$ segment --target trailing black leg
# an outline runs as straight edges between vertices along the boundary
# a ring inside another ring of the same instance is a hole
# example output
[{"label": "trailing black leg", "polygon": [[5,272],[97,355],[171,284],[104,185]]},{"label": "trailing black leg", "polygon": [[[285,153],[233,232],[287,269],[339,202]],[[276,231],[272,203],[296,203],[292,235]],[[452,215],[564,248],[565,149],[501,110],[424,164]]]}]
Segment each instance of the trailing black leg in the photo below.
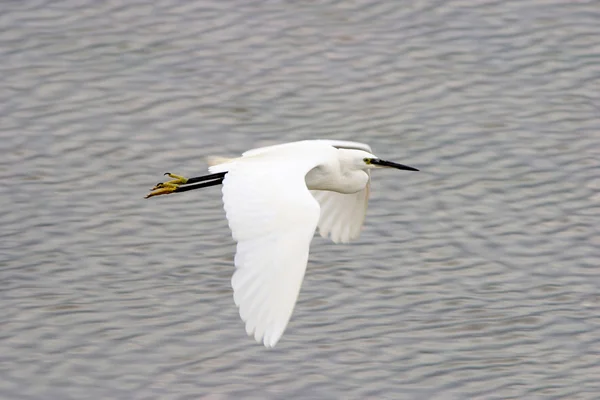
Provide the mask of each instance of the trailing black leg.
[{"label": "trailing black leg", "polygon": [[225,175],[228,172],[221,172],[219,173],[211,174],[203,176],[195,177],[189,179],[182,176],[170,173],[166,173],[164,174],[174,179],[166,182],[159,183],[151,189],[151,192],[144,198],[149,198],[155,196],[174,193],[177,193],[218,185],[222,183]]}]

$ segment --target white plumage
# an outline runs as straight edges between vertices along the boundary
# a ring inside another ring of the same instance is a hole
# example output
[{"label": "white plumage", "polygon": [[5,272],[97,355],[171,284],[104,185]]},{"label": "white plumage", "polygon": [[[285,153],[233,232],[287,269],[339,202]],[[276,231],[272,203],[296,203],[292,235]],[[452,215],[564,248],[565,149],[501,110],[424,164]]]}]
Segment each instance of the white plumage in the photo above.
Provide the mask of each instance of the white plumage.
[{"label": "white plumage", "polygon": [[[327,140],[310,140],[248,150],[238,158],[209,157],[210,176],[188,179],[169,173],[178,180],[157,185],[148,197],[215,185],[222,182],[224,207],[233,238],[237,243],[234,273],[232,279],[235,303],[246,326],[247,333],[269,348],[275,346],[285,330],[294,308],[306,269],[311,241],[317,228],[322,236],[338,243],[345,243],[358,238],[365,218],[370,189],[370,169],[385,167],[416,171],[416,169],[380,159],[373,155],[368,145],[354,142]],[[193,185],[191,181],[204,183]]]},{"label": "white plumage", "polygon": [[[247,151],[239,158],[210,167],[210,173],[227,172],[223,184],[223,201],[233,238],[238,242],[235,260],[236,270],[232,279],[235,303],[239,307],[241,319],[246,323],[246,332],[268,347],[275,346],[286,328],[297,299],[306,268],[311,241],[318,224],[320,235],[337,243],[345,243],[358,238],[365,218],[369,195],[370,177],[364,158],[375,158],[368,145],[354,142],[321,140],[297,142],[260,148]],[[365,169],[357,169],[351,172],[366,175],[361,189],[353,193],[342,193],[324,190],[308,190],[312,186],[306,175],[312,170],[324,166],[330,167],[329,180],[343,180],[345,171],[350,166],[343,163],[347,158],[340,157],[340,153],[350,153],[352,160],[360,160]]]}]

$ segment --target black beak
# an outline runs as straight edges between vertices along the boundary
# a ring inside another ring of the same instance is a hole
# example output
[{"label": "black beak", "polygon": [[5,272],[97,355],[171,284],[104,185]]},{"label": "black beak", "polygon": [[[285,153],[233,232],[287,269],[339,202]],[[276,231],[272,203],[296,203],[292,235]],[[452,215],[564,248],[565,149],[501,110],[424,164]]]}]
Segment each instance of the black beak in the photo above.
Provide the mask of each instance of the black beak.
[{"label": "black beak", "polygon": [[370,162],[371,164],[394,168],[402,170],[413,171],[419,171],[418,169],[408,166],[389,161],[387,161],[379,159],[371,159]]}]

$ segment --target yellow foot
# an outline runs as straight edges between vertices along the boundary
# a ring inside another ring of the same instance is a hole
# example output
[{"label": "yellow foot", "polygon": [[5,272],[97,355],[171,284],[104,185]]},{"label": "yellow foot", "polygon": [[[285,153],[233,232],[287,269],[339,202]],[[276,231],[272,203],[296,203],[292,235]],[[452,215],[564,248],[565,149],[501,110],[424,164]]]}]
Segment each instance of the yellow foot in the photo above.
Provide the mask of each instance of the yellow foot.
[{"label": "yellow foot", "polygon": [[187,183],[188,179],[182,176],[174,174],[168,173],[163,174],[170,177],[174,179],[173,180],[161,183],[159,183],[152,188],[150,193],[144,197],[147,199],[151,197],[160,195],[169,194],[173,192],[181,185]]},{"label": "yellow foot", "polygon": [[164,175],[174,179],[172,180],[161,184],[163,185],[168,184],[177,185],[186,184],[188,180],[188,179],[182,176],[166,172]]}]

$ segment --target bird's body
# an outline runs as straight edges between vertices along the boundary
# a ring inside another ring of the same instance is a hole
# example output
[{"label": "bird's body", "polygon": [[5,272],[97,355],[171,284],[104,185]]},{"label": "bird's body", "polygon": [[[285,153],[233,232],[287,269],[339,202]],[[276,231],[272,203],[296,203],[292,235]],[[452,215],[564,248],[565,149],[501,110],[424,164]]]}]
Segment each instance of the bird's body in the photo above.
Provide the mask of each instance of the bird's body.
[{"label": "bird's body", "polygon": [[222,183],[224,208],[237,248],[234,264],[236,268],[232,280],[235,302],[246,325],[246,332],[267,347],[274,347],[286,328],[298,296],[308,260],[309,248],[317,226],[322,237],[329,237],[336,243],[346,243],[358,237],[365,217],[369,194],[370,169],[387,166],[407,170],[417,169],[377,159],[368,145],[353,142],[322,140],[309,140],[253,149],[234,159],[211,158],[210,176],[188,179],[172,175],[180,180],[157,186],[149,196],[187,190]]},{"label": "bird's body", "polygon": [[222,161],[208,168],[212,173],[229,171],[235,164],[249,165],[262,162],[274,166],[276,162],[286,169],[301,165],[310,168],[305,174],[305,183],[309,190],[325,190],[343,193],[354,193],[363,189],[369,179],[368,173],[361,169],[350,169],[345,167],[353,162],[352,156],[366,157],[372,155],[365,151],[356,149],[337,149],[330,144],[335,141],[311,140],[284,144],[255,149],[245,152],[240,158],[234,159],[216,158]]}]

